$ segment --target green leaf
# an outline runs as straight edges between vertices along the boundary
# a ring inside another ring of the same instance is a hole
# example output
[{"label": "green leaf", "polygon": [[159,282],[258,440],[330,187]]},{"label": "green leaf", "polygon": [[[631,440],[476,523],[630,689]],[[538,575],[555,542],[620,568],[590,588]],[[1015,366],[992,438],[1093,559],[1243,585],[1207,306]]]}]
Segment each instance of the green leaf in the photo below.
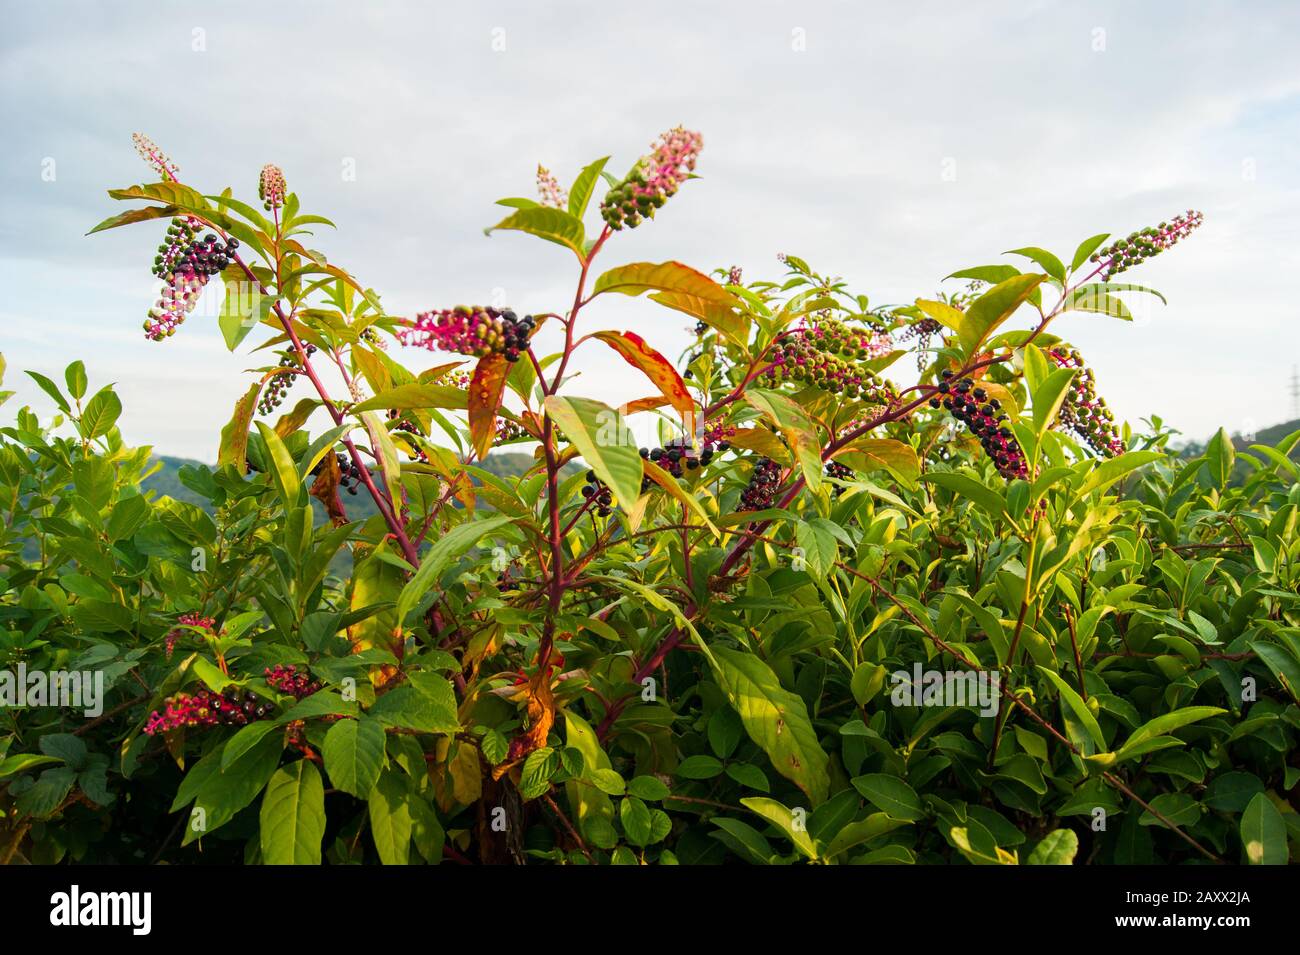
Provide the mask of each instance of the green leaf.
[{"label": "green leaf", "polygon": [[1071,263],[1070,271],[1075,273],[1089,258],[1109,237],[1110,233],[1102,233],[1089,238],[1080,243],[1076,250]]},{"label": "green leaf", "polygon": [[1082,699],[1056,672],[1042,666],[1036,667],[1055,685],[1063,701],[1074,716],[1086,729],[1095,745],[1097,753],[1105,753],[1106,747],[1103,734],[1094,716]]},{"label": "green leaf", "polygon": [[257,426],[271,459],[271,475],[284,507],[288,510],[297,506],[305,492],[293,459],[284,443],[276,432],[262,421],[257,421]]},{"label": "green leaf", "polygon": [[835,460],[851,467],[860,473],[870,473],[875,470],[885,469],[909,489],[914,487],[920,475],[920,463],[915,451],[911,446],[893,439],[877,438],[859,438],[834,454]]},{"label": "green leaf", "polygon": [[69,767],[61,767],[44,771],[32,786],[20,794],[14,802],[17,812],[37,818],[44,818],[57,810],[71,791],[77,779],[76,771]]},{"label": "green leaf", "polygon": [[268,295],[263,295],[257,285],[247,279],[242,269],[233,264],[223,272],[224,292],[218,323],[228,350],[233,352],[252,330],[270,315],[277,300]]},{"label": "green leaf", "polygon": [[1060,368],[1048,375],[1041,385],[1034,389],[1033,397],[1033,419],[1035,431],[1039,439],[1055,421],[1061,405],[1069,393],[1070,385],[1075,373],[1074,368]]},{"label": "green leaf", "polygon": [[612,491],[617,505],[626,511],[634,505],[640,495],[643,468],[635,439],[623,422],[618,412],[599,401],[585,398],[566,398],[551,394],[545,401],[545,410],[588,465]]},{"label": "green leaf", "polygon": [[1221,488],[1226,487],[1234,469],[1236,456],[1234,444],[1224,428],[1220,428],[1210,440],[1205,453],[1209,474],[1216,486]]},{"label": "green leaf", "polygon": [[1244,811],[1240,823],[1240,833],[1247,861],[1250,865],[1286,865],[1289,860],[1286,825],[1281,814],[1265,793],[1261,792],[1254,796]]},{"label": "green leaf", "polygon": [[1026,860],[1028,865],[1071,865],[1078,850],[1078,836],[1070,829],[1057,829],[1048,833],[1037,845]]},{"label": "green leaf", "polygon": [[858,845],[869,841],[900,827],[908,824],[906,820],[897,819],[884,812],[877,812],[869,815],[866,819],[850,823],[839,830],[825,851],[825,857],[832,857]]},{"label": "green leaf", "polygon": [[446,385],[408,383],[388,389],[350,408],[353,413],[382,409],[410,410],[436,408],[459,410],[466,409],[468,402],[465,390]]},{"label": "green leaf", "polygon": [[740,716],[750,737],[767,753],[775,770],[793,782],[809,796],[814,806],[825,800],[829,790],[828,757],[822,749],[802,698],[784,689],[771,669],[757,656],[737,650],[719,647],[712,649],[719,683]]},{"label": "green leaf", "polygon": [[817,491],[822,485],[824,470],[816,427],[801,406],[790,398],[780,393],[751,387],[744,394],[745,401],[764,415],[782,434],[793,449],[805,481],[810,489]]},{"label": "green leaf", "polygon": [[151,206],[138,209],[133,209],[105,219],[89,231],[86,235],[91,235],[99,232],[129,224],[174,216],[178,210],[175,206],[169,205],[162,206]]},{"label": "green leaf", "polygon": [[863,662],[855,670],[851,679],[851,692],[854,699],[860,706],[864,706],[879,693],[883,687],[887,671],[886,667],[880,664],[868,662]]},{"label": "green leaf", "polygon": [[313,763],[305,759],[300,759],[276,771],[269,783],[263,798],[260,816],[260,838],[263,863],[269,865],[319,865],[321,861],[321,845],[325,831],[324,790],[319,772]]},{"label": "green leaf", "polygon": [[670,790],[658,777],[650,775],[642,775],[634,778],[627,783],[626,789],[628,793],[644,800],[653,801],[659,801],[670,795]]},{"label": "green leaf", "polygon": [[[227,822],[253,801],[270,779],[278,766],[283,748],[283,739],[278,733],[265,737],[229,764],[225,770],[221,768],[222,750],[214,750],[193,766],[183,780],[171,808],[173,812],[193,800],[195,810],[202,810],[202,816],[191,815],[182,844],[186,845],[211,833]],[[197,825],[200,817],[204,825]]]},{"label": "green leaf", "polygon": [[1000,282],[987,291],[967,307],[958,336],[967,357],[973,357],[987,337],[1012,315],[1031,296],[1047,276],[1040,274],[1018,274]]},{"label": "green leaf", "polygon": [[51,397],[59,407],[60,411],[66,414],[72,413],[72,405],[68,404],[68,399],[64,398],[64,394],[55,383],[39,372],[27,372],[27,376],[39,385],[41,390]]},{"label": "green leaf", "polygon": [[1167,456],[1160,451],[1148,450],[1140,450],[1127,452],[1087,468],[1087,477],[1076,492],[1076,498],[1080,498],[1096,490],[1103,490],[1134,470],[1154,461],[1163,459]]},{"label": "green leaf", "polygon": [[83,437],[90,440],[106,435],[111,431],[122,411],[122,403],[110,386],[106,386],[94,395],[85,407],[80,423],[81,432]]},{"label": "green leaf", "polygon": [[815,579],[824,580],[829,572],[833,569],[839,553],[836,537],[824,525],[832,523],[821,518],[815,518],[810,522],[799,521],[795,526],[795,535],[799,551],[793,554],[794,558],[801,559],[807,570]]},{"label": "green leaf", "polygon": [[722,773],[724,768],[722,762],[711,756],[704,754],[697,754],[682,760],[675,772],[678,777],[697,780],[714,778]]},{"label": "green leaf", "polygon": [[[282,729],[275,721],[261,720],[242,727],[226,744],[222,751],[220,767],[223,772],[260,743],[270,733]],[[199,658],[196,663],[206,662]]]},{"label": "green leaf", "polygon": [[581,220],[585,214],[596,185],[600,178],[600,174],[608,161],[609,157],[604,157],[593,162],[585,167],[579,174],[569,191],[568,210],[571,215]]},{"label": "green leaf", "polygon": [[460,725],[455,710],[439,703],[410,686],[400,686],[381,695],[368,710],[369,716],[386,726],[428,733],[452,735],[459,731]]},{"label": "green leaf", "polygon": [[1007,254],[1015,254],[1027,257],[1036,263],[1050,276],[1063,282],[1067,274],[1064,265],[1055,255],[1048,251],[1037,247],[1026,247],[1018,249],[1010,250]]},{"label": "green leaf", "polygon": [[442,573],[458,558],[471,548],[485,540],[491,532],[515,519],[501,514],[481,520],[473,520],[456,526],[436,540],[424,557],[418,570],[404,586],[398,598],[396,611],[398,622],[402,621],[426,593],[435,586]]},{"label": "green leaf", "polygon": [[372,837],[381,861],[384,865],[408,865],[414,822],[408,805],[408,789],[403,777],[393,771],[385,771],[369,794],[368,811]]},{"label": "green leaf", "polygon": [[769,822],[785,833],[798,850],[810,859],[816,859],[818,854],[815,846],[803,823],[797,824],[795,811],[774,799],[763,797],[747,797],[740,800],[741,804]]},{"label": "green leaf", "polygon": [[561,766],[560,755],[553,748],[545,746],[530,753],[524,762],[520,776],[519,793],[525,799],[537,798],[550,790],[550,778]]},{"label": "green leaf", "polygon": [[971,500],[996,519],[1001,519],[1005,513],[1005,504],[1001,493],[966,475],[955,472],[931,472],[922,476],[921,480],[935,484]]},{"label": "green leaf", "polygon": [[360,799],[366,799],[377,782],[385,760],[385,729],[377,719],[364,717],[360,719],[343,719],[335,723],[326,734],[322,747],[322,754],[326,770],[333,786]]},{"label": "green leaf", "polygon": [[61,761],[59,757],[54,756],[30,754],[17,754],[0,760],[0,782],[11,776],[26,772],[39,766],[57,763]]},{"label": "green leaf", "polygon": [[520,209],[492,227],[485,230],[485,235],[497,230],[511,230],[524,232],[571,249],[581,262],[585,262],[585,230],[581,219],[565,211],[539,205],[531,208]]},{"label": "green leaf", "polygon": [[1145,723],[1131,734],[1128,739],[1116,752],[1117,761],[1127,759],[1139,745],[1154,738],[1166,735],[1183,726],[1227,712],[1221,708],[1208,706],[1194,706],[1179,709],[1155,718]]},{"label": "green leaf", "polygon": [[65,370],[65,380],[71,396],[75,399],[80,399],[85,395],[88,383],[85,367],[83,361],[77,360],[69,364]]},{"label": "green leaf", "polygon": [[647,291],[654,291],[685,295],[709,303],[726,307],[735,307],[738,303],[733,294],[706,275],[679,262],[670,261],[662,263],[634,263],[612,269],[602,274],[594,284],[592,296],[610,291],[635,296]]},{"label": "green leaf", "polygon": [[896,776],[880,773],[874,773],[856,777],[851,780],[852,785],[870,802],[892,818],[908,821],[918,821],[924,818],[925,814],[920,798],[912,787]]},{"label": "green leaf", "polygon": [[1270,670],[1281,685],[1294,700],[1300,703],[1300,661],[1283,647],[1260,640],[1254,640],[1249,643],[1251,648]]},{"label": "green leaf", "polygon": [[650,810],[642,800],[634,796],[628,796],[621,801],[619,813],[626,839],[634,845],[641,847],[648,845],[651,841],[653,825]]}]

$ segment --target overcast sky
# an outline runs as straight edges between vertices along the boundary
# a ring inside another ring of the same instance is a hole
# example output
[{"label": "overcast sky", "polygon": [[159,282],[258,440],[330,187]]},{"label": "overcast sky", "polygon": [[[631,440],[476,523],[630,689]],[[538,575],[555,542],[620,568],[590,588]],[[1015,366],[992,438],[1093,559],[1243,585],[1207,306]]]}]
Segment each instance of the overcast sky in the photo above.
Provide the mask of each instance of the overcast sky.
[{"label": "overcast sky", "polygon": [[[183,180],[213,194],[228,185],[253,200],[261,164],[278,162],[306,209],[336,221],[312,243],[379,291],[393,314],[490,299],[497,288],[520,311],[561,310],[571,302],[576,267],[569,252],[517,233],[482,234],[502,213],[496,198],[532,194],[535,165],[545,162],[566,185],[583,164],[606,153],[620,175],[663,129],[682,123],[705,136],[698,173],[653,221],[608,243],[602,265],[676,258],[703,270],[740,264],[749,278],[779,276],[778,251],[794,252],[884,304],[932,295],[954,269],[1003,260],[1006,249],[1039,244],[1068,259],[1079,239],[1103,231],[1124,233],[1196,207],[1206,223],[1190,241],[1124,277],[1162,290],[1167,308],[1135,300],[1137,324],[1080,313],[1056,327],[1085,353],[1117,414],[1134,422],[1154,412],[1197,439],[1221,425],[1244,432],[1294,417],[1288,382],[1300,354],[1295,278],[1300,272],[1300,5],[1293,2],[817,2],[649,5],[585,2],[444,4],[383,2],[7,2],[0,51],[4,148],[0,153],[0,347],[10,365],[5,387],[18,389],[0,420],[25,401],[47,414],[52,405],[20,372],[29,367],[57,377],[71,358],[85,358],[93,385],[115,380],[127,406],[121,424],[127,441],[211,462],[220,430],[258,359],[227,353],[210,312],[161,345],[145,341],[140,326],[156,292],[149,265],[163,227],[151,223],[84,238],[90,226],[122,209],[104,190],[151,179],[130,145],[132,131],[146,132],[179,164]],[[673,356],[690,341],[678,314],[622,297],[586,311],[588,327],[634,328]],[[576,391],[615,401],[643,396],[646,385],[597,343],[582,361]],[[415,368],[435,363],[407,352]]]}]

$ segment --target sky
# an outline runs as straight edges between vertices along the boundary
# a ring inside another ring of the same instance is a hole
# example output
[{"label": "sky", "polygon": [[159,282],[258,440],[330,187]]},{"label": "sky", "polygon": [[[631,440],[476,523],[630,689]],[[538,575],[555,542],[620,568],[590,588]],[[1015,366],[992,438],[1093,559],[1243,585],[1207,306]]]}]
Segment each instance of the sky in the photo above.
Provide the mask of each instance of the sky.
[{"label": "sky", "polygon": [[[1135,424],[1154,413],[1195,440],[1221,427],[1246,433],[1296,416],[1289,387],[1300,356],[1300,308],[1292,290],[1300,259],[1300,5],[1290,2],[844,2],[649,5],[582,2],[441,4],[389,2],[5,2],[0,48],[0,289],[0,345],[16,395],[0,412],[1,425],[24,403],[47,415],[54,407],[21,370],[55,376],[75,357],[85,360],[93,387],[114,381],[126,407],[119,425],[128,443],[213,462],[221,428],[264,356],[227,352],[215,323],[214,291],[176,335],[162,344],[144,340],[141,324],[158,291],[149,267],[163,227],[155,222],[86,237],[86,231],[122,208],[105,191],[152,179],[130,144],[133,131],[147,133],[180,167],[181,179],[212,195],[227,186],[252,200],[263,163],[280,164],[304,209],[335,221],[310,243],[379,292],[389,313],[404,314],[461,303],[505,301],[521,312],[564,310],[572,300],[577,264],[566,250],[518,233],[482,233],[503,215],[497,198],[532,195],[539,161],[567,185],[585,163],[605,155],[621,175],[663,130],[682,123],[705,138],[697,173],[649,224],[613,237],[599,265],[676,259],[705,271],[739,264],[747,279],[780,278],[779,252],[794,253],[879,303],[902,303],[960,285],[942,278],[965,266],[1014,261],[1004,250],[1042,245],[1068,260],[1079,240],[1100,232],[1123,234],[1196,207],[1206,222],[1190,240],[1123,277],[1161,290],[1169,302],[1130,295],[1135,323],[1076,312],[1052,327],[1083,351],[1116,415]],[[583,311],[582,330],[635,329],[673,358],[691,342],[684,317],[646,301],[604,296]],[[616,403],[647,394],[645,382],[598,342],[577,353],[572,391]],[[437,357],[407,350],[401,357],[416,370],[438,363]]]}]

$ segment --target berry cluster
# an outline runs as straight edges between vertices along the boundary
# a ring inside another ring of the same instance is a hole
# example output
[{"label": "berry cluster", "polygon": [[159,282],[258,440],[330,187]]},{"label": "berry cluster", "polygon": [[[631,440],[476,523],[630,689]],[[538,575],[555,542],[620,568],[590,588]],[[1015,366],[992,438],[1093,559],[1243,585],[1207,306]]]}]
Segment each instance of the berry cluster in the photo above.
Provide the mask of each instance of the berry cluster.
[{"label": "berry cluster", "polygon": [[282,207],[287,193],[287,184],[282,170],[273,164],[267,164],[262,169],[259,178],[258,193],[266,211],[277,210]]},{"label": "berry cluster", "polygon": [[[258,404],[258,412],[263,415],[268,415],[280,406],[302,369],[296,350],[291,349],[281,353],[278,367],[287,370],[274,375],[267,383]],[[316,346],[309,343],[304,345],[304,351],[309,359],[316,351]]]},{"label": "berry cluster", "polygon": [[[825,477],[841,481],[848,481],[852,479],[854,473],[852,468],[839,462],[833,461],[828,461],[825,466]],[[843,486],[836,486],[833,491],[837,497],[842,494],[845,489]]]},{"label": "berry cluster", "polygon": [[764,456],[757,461],[748,484],[740,496],[740,511],[757,511],[769,508],[774,504],[782,469],[778,463]]},{"label": "berry cluster", "polygon": [[213,629],[215,622],[213,618],[203,616],[197,613],[187,613],[179,616],[177,620],[178,626],[170,631],[165,638],[165,652],[166,658],[170,659],[174,651],[177,642],[186,632],[183,627],[195,627],[209,631]]},{"label": "berry cluster", "polygon": [[274,708],[250,691],[227,690],[220,695],[204,689],[193,694],[179,693],[167,700],[163,712],[152,712],[144,728],[145,734],[152,735],[181,728],[219,726],[241,726],[268,717]]},{"label": "berry cluster", "polygon": [[297,701],[318,692],[323,686],[319,681],[314,681],[306,670],[299,670],[295,664],[286,665],[278,664],[274,667],[265,669],[264,674],[267,684],[279,692],[293,696]]},{"label": "berry cluster", "polygon": [[162,181],[177,181],[179,171],[177,165],[170,160],[148,137],[140,133],[134,133],[132,139],[138,153],[145,161],[159,176]]},{"label": "berry cluster", "polygon": [[728,284],[741,286],[743,276],[742,269],[738,266],[732,265],[728,272]]},{"label": "berry cluster", "polygon": [[609,190],[601,205],[601,215],[612,229],[634,228],[646,218],[653,218],[654,212],[672,196],[693,171],[702,145],[701,134],[678,127],[663,134],[658,142],[652,146],[652,153],[638,161],[625,178]]},{"label": "berry cluster", "polygon": [[1204,214],[1194,209],[1154,227],[1148,227],[1115,242],[1093,254],[1089,260],[1095,263],[1104,263],[1102,278],[1106,280],[1172,247],[1202,224]]},{"label": "berry cluster", "polygon": [[529,436],[527,430],[518,422],[500,415],[497,420],[494,445],[499,446]]},{"label": "berry cluster", "polygon": [[[687,438],[669,439],[664,447],[640,448],[639,453],[643,460],[649,460],[679,480],[685,472],[692,472],[711,463],[715,455],[730,449],[729,438],[735,434],[735,427],[721,424],[706,426],[697,449]],[[656,485],[648,476],[643,478],[641,490],[645,493]]]},{"label": "berry cluster", "polygon": [[774,345],[770,355],[771,363],[763,373],[770,385],[791,381],[812,385],[837,394],[871,403],[887,404],[893,397],[892,388],[870,369],[858,363],[887,351],[891,343],[887,336],[852,328],[832,318],[793,331]]},{"label": "berry cluster", "polygon": [[239,244],[234,238],[223,244],[215,234],[210,233],[201,240],[195,238],[203,223],[192,217],[176,217],[169,226],[165,241],[159,245],[153,266],[153,273],[167,283],[160,298],[149,311],[144,327],[146,338],[159,342],[171,335],[197,303],[210,277],[225,269]]},{"label": "berry cluster", "polygon": [[918,371],[924,371],[929,360],[927,354],[930,348],[933,336],[940,333],[944,326],[934,318],[925,317],[910,325],[898,333],[897,337],[900,341],[915,340],[917,344],[917,355],[916,362]]},{"label": "berry cluster", "polygon": [[1025,477],[1028,472],[1024,456],[1008,424],[1009,416],[1004,413],[998,400],[988,398],[985,388],[974,386],[970,378],[963,378],[953,384],[953,372],[944,369],[937,391],[945,397],[933,397],[928,401],[932,408],[942,407],[967,426],[979,440],[984,450],[994,462],[1000,474],[1008,480]]},{"label": "berry cluster", "polygon": [[356,495],[358,487],[364,483],[360,469],[355,464],[349,454],[337,453],[336,458],[340,474],[339,487],[351,495]]},{"label": "berry cluster", "polygon": [[537,170],[537,186],[542,205],[553,208],[560,209],[566,208],[568,201],[568,196],[555,177],[547,168],[539,164]]},{"label": "berry cluster", "polygon": [[586,482],[581,489],[581,493],[584,499],[593,502],[596,506],[596,513],[601,517],[609,516],[613,503],[612,491],[600,481],[594,471],[587,471]]},{"label": "berry cluster", "polygon": [[1113,414],[1104,400],[1097,394],[1093,370],[1086,366],[1078,351],[1063,346],[1049,349],[1046,354],[1058,367],[1078,369],[1071,383],[1071,389],[1059,411],[1059,423],[1083,439],[1097,454],[1108,457],[1116,456],[1125,450],[1121,433],[1115,423]]},{"label": "berry cluster", "polygon": [[374,327],[370,326],[362,330],[358,336],[359,340],[363,341],[385,351],[387,350],[387,344]]},{"label": "berry cluster", "polygon": [[513,310],[490,307],[474,307],[458,306],[451,309],[437,310],[418,314],[414,321],[408,321],[406,329],[398,333],[398,338],[404,345],[451,352],[478,358],[494,353],[502,354],[510,362],[516,361],[525,349],[536,324],[532,315],[520,319]]},{"label": "berry cluster", "polygon": [[437,378],[437,383],[440,384],[462,389],[468,389],[472,382],[472,373],[468,371],[455,370],[451,370],[444,373]]},{"label": "berry cluster", "polygon": [[[406,417],[398,409],[389,409],[388,418],[394,421],[393,430],[405,432],[409,434],[422,436],[423,432],[417,423]],[[428,463],[428,455],[413,442],[409,442],[407,446],[412,459],[420,463]]]}]

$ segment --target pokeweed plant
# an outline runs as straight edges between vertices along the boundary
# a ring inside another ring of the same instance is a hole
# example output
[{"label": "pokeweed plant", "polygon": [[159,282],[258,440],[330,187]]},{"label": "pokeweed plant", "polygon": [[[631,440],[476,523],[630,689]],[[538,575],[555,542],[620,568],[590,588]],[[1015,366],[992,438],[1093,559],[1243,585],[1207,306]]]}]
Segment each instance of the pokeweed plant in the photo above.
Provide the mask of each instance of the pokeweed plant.
[{"label": "pokeweed plant", "polygon": [[[216,469],[185,468],[179,477],[204,507],[141,491],[150,451],[123,446],[111,386],[88,400],[84,366],[69,366],[65,389],[32,372],[60,412],[46,424],[25,407],[1,434],[3,653],[10,670],[103,672],[105,697],[93,718],[8,695],[0,712],[0,857],[5,861],[491,862],[630,863],[856,863],[1287,862],[1300,820],[1288,803],[1300,676],[1296,436],[1239,454],[1223,432],[1194,460],[1171,455],[1162,421],[1138,435],[1114,421],[1082,356],[1055,333],[1074,312],[1131,318],[1122,296],[1151,290],[1109,279],[1184,238],[1201,220],[1194,212],[1116,241],[1094,235],[1066,261],[1039,247],[1014,250],[1030,271],[1002,263],[959,271],[965,290],[884,307],[788,254],[783,278],[747,282],[737,267],[706,274],[676,261],[595,266],[617,232],[646,226],[695,174],[702,137],[678,127],[618,179],[597,159],[567,189],[539,165],[538,197],[501,200],[512,211],[489,230],[529,233],[572,253],[577,276],[571,304],[525,316],[508,307],[443,304],[409,318],[389,313],[375,292],[304,242],[327,219],[304,212],[277,166],[262,169],[256,206],[184,184],[178,167],[143,136],[135,141],[158,181],[109,192],[144,203],[92,229],[167,220],[152,268],[164,287],[143,328],[156,343],[175,335],[215,276],[224,288],[218,324],[231,351],[258,332],[261,366],[222,432]],[[599,329],[599,304],[612,295],[645,296],[692,323],[696,341],[676,363],[652,346],[653,331]],[[617,409],[577,393],[569,363],[579,349],[608,349],[645,377],[647,396]],[[515,478],[498,477],[482,460],[500,444],[533,449],[533,464]],[[548,324],[562,333],[560,350],[544,354],[535,335]],[[907,386],[889,377],[907,354],[920,374]],[[656,437],[639,448],[630,421]]]}]

